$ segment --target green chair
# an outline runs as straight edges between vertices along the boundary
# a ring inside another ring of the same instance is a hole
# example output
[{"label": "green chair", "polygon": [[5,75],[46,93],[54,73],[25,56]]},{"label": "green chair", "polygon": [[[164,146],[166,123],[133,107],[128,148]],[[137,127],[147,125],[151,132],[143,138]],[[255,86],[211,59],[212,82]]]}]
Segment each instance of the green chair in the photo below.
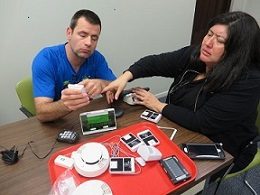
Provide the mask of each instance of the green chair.
[{"label": "green chair", "polygon": [[32,78],[30,77],[28,77],[23,79],[16,84],[16,92],[21,103],[21,107],[19,108],[28,118],[36,115],[35,106],[33,97],[32,84]]}]

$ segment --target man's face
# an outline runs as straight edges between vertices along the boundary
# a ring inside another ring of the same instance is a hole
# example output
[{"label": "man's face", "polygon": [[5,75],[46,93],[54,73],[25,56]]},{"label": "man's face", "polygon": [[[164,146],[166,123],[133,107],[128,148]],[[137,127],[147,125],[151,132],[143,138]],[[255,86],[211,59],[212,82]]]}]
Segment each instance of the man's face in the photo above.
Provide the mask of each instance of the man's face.
[{"label": "man's face", "polygon": [[72,51],[77,57],[85,59],[89,57],[94,51],[97,45],[98,39],[100,34],[100,30],[101,30],[99,25],[95,25],[90,23],[83,17],[82,17],[80,18],[79,18],[76,26],[72,32],[72,29],[70,28],[67,29],[67,37],[68,43]]},{"label": "man's face", "polygon": [[201,45],[200,54],[200,60],[204,62],[207,66],[209,68],[210,68],[219,62],[223,58],[225,51],[225,44],[228,37],[228,30],[226,25],[222,25],[218,24],[211,27],[206,35],[203,40]]}]

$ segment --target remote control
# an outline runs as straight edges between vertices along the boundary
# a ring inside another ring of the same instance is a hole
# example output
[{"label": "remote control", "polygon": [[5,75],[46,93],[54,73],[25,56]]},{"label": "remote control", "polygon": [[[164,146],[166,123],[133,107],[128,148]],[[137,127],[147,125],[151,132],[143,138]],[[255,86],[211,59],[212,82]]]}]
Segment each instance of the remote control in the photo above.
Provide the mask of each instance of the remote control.
[{"label": "remote control", "polygon": [[63,130],[58,134],[57,141],[67,143],[73,144],[77,142],[78,141],[80,137],[78,133],[76,131],[64,129],[65,130]]}]

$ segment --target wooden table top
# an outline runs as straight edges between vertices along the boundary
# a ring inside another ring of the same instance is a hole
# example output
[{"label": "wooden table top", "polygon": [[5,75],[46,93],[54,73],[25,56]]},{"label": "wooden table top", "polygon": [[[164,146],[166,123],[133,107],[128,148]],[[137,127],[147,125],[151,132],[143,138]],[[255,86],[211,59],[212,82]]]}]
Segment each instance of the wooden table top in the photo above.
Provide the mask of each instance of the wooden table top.
[{"label": "wooden table top", "polygon": [[[89,139],[103,135],[104,133],[82,136],[79,118],[79,113],[95,110],[104,109],[109,107],[103,97],[95,100],[88,106],[80,110],[72,112],[63,118],[54,122],[44,123],[39,122],[35,117],[0,126],[0,145],[8,149],[15,145],[18,149],[20,155],[28,142],[32,141],[33,150],[40,156],[44,156],[51,148],[55,141],[59,131],[65,128],[75,130],[80,133],[81,137],[80,142],[84,142]],[[15,165],[6,165],[1,159],[0,164],[0,194],[8,195],[27,194],[33,195],[46,194],[50,193],[51,187],[48,169],[48,160],[50,155],[44,159],[37,159],[28,147],[22,158]],[[225,160],[194,160],[198,170],[198,174],[196,179],[176,192],[174,193],[178,194],[195,185],[206,178],[232,163],[233,158],[227,151]],[[179,130],[178,131],[173,141],[178,145],[182,143],[190,142],[205,143],[210,143],[211,141],[206,137],[198,133],[190,131],[162,117],[158,124],[159,126],[173,127]],[[146,109],[141,106],[130,106],[123,102],[119,104],[124,110],[125,112],[123,116],[117,119],[117,128],[119,129],[140,122],[144,121],[139,115]],[[55,147],[52,153],[71,146],[67,144],[58,142]],[[165,134],[167,134],[170,138],[172,131],[170,130],[163,130]]]}]

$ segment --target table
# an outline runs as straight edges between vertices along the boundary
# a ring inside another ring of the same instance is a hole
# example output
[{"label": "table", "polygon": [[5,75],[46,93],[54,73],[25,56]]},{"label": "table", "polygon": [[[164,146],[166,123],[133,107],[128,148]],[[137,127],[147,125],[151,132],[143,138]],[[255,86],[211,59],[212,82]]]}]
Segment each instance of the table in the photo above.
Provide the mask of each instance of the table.
[{"label": "table", "polygon": [[[55,140],[59,131],[65,128],[75,130],[79,132],[81,136],[80,142],[84,142],[89,139],[105,134],[103,133],[83,136],[81,132],[79,117],[79,113],[89,111],[108,108],[105,98],[100,98],[95,100],[88,106],[77,111],[72,112],[63,118],[54,122],[42,123],[38,121],[35,117],[0,126],[0,145],[8,149],[15,145],[17,146],[20,154],[28,142],[32,141],[33,150],[40,156],[44,156],[49,151]],[[15,165],[6,165],[1,159],[0,164],[0,184],[1,194],[9,195],[24,194],[36,195],[41,194],[48,194],[51,188],[48,170],[48,160],[50,155],[44,159],[37,159],[29,149],[27,149],[23,157]],[[226,151],[226,159],[222,161],[210,160],[195,160],[195,163],[198,169],[198,174],[196,179],[174,193],[175,194],[180,194],[223,168],[231,164],[234,158]],[[176,128],[178,131],[173,141],[178,145],[187,142],[210,143],[211,141],[206,137],[198,133],[190,131],[162,117],[158,125],[163,126]],[[125,113],[122,117],[117,119],[117,125],[118,129],[143,121],[140,117],[140,114],[146,109],[142,106],[130,106],[123,102],[119,102],[120,106],[124,109]],[[65,143],[57,143],[54,148],[53,152],[66,148],[69,145]],[[172,132],[171,130],[163,130],[166,135],[170,136]]]}]

